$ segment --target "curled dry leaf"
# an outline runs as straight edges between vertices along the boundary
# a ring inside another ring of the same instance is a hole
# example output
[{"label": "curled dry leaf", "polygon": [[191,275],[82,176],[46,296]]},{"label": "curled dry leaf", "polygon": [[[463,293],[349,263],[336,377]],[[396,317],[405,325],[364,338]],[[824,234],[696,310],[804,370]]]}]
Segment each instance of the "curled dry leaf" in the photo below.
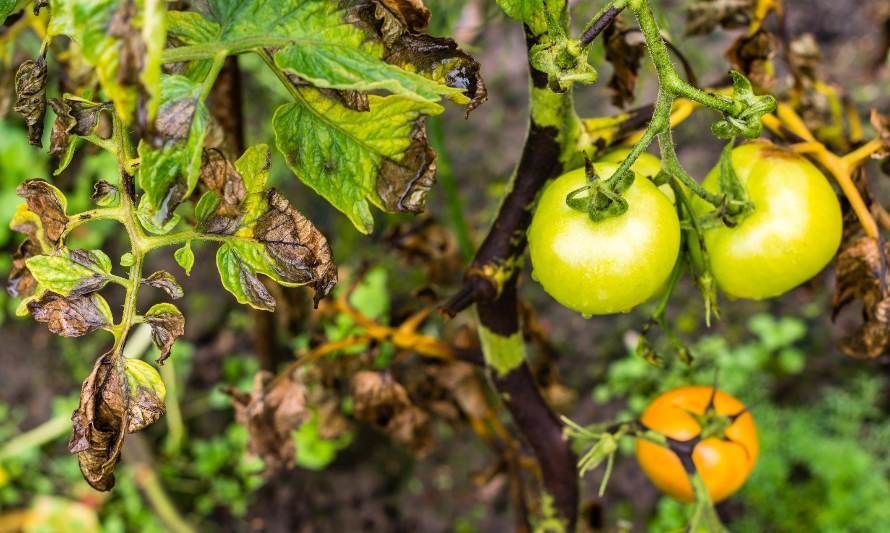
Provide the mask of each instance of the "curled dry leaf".
[{"label": "curled dry leaf", "polygon": [[422,118],[417,121],[411,134],[411,142],[401,160],[397,161],[387,158],[382,160],[380,171],[377,182],[377,192],[387,210],[393,212],[407,212],[418,213],[424,211],[427,193],[435,183],[436,173],[436,154],[429,145],[426,133],[426,120]]},{"label": "curled dry leaf", "polygon": [[204,202],[215,201],[215,207],[210,213],[204,213],[202,208],[196,208],[199,220],[199,230],[205,233],[224,235],[230,235],[236,232],[244,215],[241,207],[248,193],[243,178],[232,163],[217,149],[205,149],[202,156],[202,165],[200,173],[200,180],[207,189],[216,194],[208,197]]},{"label": "curled dry leaf", "polygon": [[265,246],[268,253],[275,262],[282,276],[287,282],[302,283],[311,283],[315,291],[314,300],[316,304],[333,289],[337,282],[337,271],[330,247],[325,237],[311,222],[289,203],[287,198],[274,189],[270,189],[267,194],[268,210],[256,222],[254,229],[254,237]]},{"label": "curled dry leaf", "polygon": [[82,385],[79,406],[72,416],[73,434],[68,445],[69,451],[77,455],[79,466],[85,480],[94,488],[101,491],[108,491],[115,485],[114,470],[119,459],[124,437],[129,424],[127,383],[123,364],[120,359],[109,353],[100,357],[95,364],[91,373]]},{"label": "curled dry leaf", "polygon": [[349,9],[353,21],[382,42],[385,48],[383,59],[387,62],[405,68],[463,91],[470,100],[466,108],[467,115],[487,99],[487,90],[481,76],[479,63],[460,49],[454,41],[448,38],[434,37],[422,32],[429,20],[429,12],[420,0],[361,0]]},{"label": "curled dry leaf", "polygon": [[432,445],[430,416],[412,403],[405,388],[388,373],[369,371],[360,371],[353,375],[350,384],[350,389],[354,404],[354,412],[357,419],[364,421],[381,431],[385,432],[398,442],[411,448],[417,453],[422,454],[428,452]]},{"label": "curled dry leaf", "polygon": [[174,305],[167,303],[160,303],[153,306],[146,312],[144,317],[145,321],[151,328],[151,336],[154,343],[161,351],[160,355],[156,362],[159,364],[163,364],[169,356],[173,345],[176,339],[184,334],[185,320],[181,312]]},{"label": "curled dry leaf", "polygon": [[856,300],[862,300],[864,323],[851,335],[842,340],[841,349],[849,356],[875,358],[886,352],[890,346],[890,278],[888,272],[887,256],[890,251],[890,244],[884,243],[882,248],[877,240],[867,237],[861,237],[845,247],[838,256],[836,266],[837,280],[832,302],[833,318],[846,306]]},{"label": "curled dry leaf", "polygon": [[686,35],[697,35],[710,33],[719,26],[728,29],[744,27],[750,22],[755,5],[754,0],[697,0],[686,6]]},{"label": "curled dry leaf", "polygon": [[48,102],[57,115],[53,125],[50,141],[50,154],[54,156],[61,156],[68,148],[71,135],[86,136],[92,133],[98,122],[98,118],[103,106],[98,104],[77,98],[65,97],[61,99],[51,98]]},{"label": "curled dry leaf", "polygon": [[[42,231],[49,243],[58,247],[59,241],[68,223],[68,218],[66,214],[66,203],[60,191],[44,180],[36,179],[31,179],[22,183],[16,190],[17,195],[25,199],[29,211],[35,214],[39,219],[42,227]],[[30,234],[38,228],[14,230]]]},{"label": "curled dry leaf", "polygon": [[41,56],[34,60],[28,60],[22,63],[16,73],[15,81],[16,97],[14,110],[23,116],[28,128],[28,139],[30,144],[36,146],[42,146],[43,123],[46,107],[46,97],[47,67],[45,61]]},{"label": "curled dry leaf", "polygon": [[33,318],[39,322],[45,323],[51,332],[58,335],[68,337],[79,337],[104,327],[111,325],[111,315],[108,305],[102,297],[96,293],[92,293],[81,296],[64,297],[47,291],[41,298],[28,302],[27,308]]},{"label": "curled dry leaf", "polygon": [[166,387],[160,375],[150,364],[138,359],[127,359],[125,363],[125,369],[128,391],[128,432],[133,433],[145,428],[159,419],[166,411],[164,402],[166,394]]},{"label": "curled dry leaf", "polygon": [[419,265],[425,268],[432,283],[444,285],[457,281],[462,274],[463,264],[457,243],[451,232],[428,216],[422,216],[410,221],[399,224],[391,228],[385,236],[386,240],[395,250],[404,261],[412,265]]},{"label": "curled dry leaf", "polygon": [[814,36],[810,33],[804,33],[790,43],[788,53],[789,62],[796,81],[801,82],[812,82],[818,78],[817,70],[822,58],[821,52],[818,44]]},{"label": "curled dry leaf", "polygon": [[184,295],[184,291],[176,279],[174,275],[166,271],[161,270],[153,273],[149,276],[142,280],[142,284],[163,290],[171,299],[179,299]]},{"label": "curled dry leaf", "polygon": [[876,132],[882,146],[881,150],[872,155],[874,158],[881,159],[890,158],[890,116],[879,113],[876,109],[872,109],[870,116],[870,121]]},{"label": "curled dry leaf", "polygon": [[118,204],[120,191],[116,186],[104,180],[99,180],[94,185],[93,191],[91,194],[91,199],[98,205],[104,207],[110,207]]},{"label": "curled dry leaf", "polygon": [[294,460],[295,452],[294,442],[291,434],[308,416],[306,409],[306,389],[301,382],[288,378],[275,380],[269,388],[266,385],[271,376],[268,372],[260,372],[255,376],[252,390],[247,394],[231,389],[227,392],[233,397],[236,420],[246,427],[250,436],[249,451],[263,460],[268,472],[291,466]]},{"label": "curled dry leaf", "polygon": [[623,20],[619,17],[603,31],[603,36],[605,47],[605,58],[613,66],[613,73],[608,83],[608,87],[612,90],[612,103],[620,108],[634,101],[634,94],[641,60],[645,52],[643,42],[632,44],[627,41],[627,33],[624,28]]}]

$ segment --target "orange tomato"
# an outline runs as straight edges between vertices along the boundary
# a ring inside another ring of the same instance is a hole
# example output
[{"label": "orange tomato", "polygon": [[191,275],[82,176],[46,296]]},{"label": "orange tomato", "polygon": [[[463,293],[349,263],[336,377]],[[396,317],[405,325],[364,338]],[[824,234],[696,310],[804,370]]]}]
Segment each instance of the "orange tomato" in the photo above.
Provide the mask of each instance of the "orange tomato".
[{"label": "orange tomato", "polygon": [[[726,440],[714,437],[704,439],[695,446],[693,452],[693,461],[707,488],[712,501],[718,502],[726,498],[740,488],[753,470],[759,451],[759,445],[752,415],[746,412],[734,421],[725,432]],[[688,440],[700,434],[703,429],[691,414],[704,415],[714,389],[704,386],[689,386],[671,390],[661,395],[651,402],[642,415],[641,422],[648,428],[675,440]],[[688,502],[694,501],[693,489],[679,458],[673,451],[644,439],[638,439],[636,445],[636,457],[643,471],[656,487],[665,493],[681,501]],[[744,409],[744,405],[734,397],[718,390],[713,401],[716,413],[727,416],[735,415]]]}]

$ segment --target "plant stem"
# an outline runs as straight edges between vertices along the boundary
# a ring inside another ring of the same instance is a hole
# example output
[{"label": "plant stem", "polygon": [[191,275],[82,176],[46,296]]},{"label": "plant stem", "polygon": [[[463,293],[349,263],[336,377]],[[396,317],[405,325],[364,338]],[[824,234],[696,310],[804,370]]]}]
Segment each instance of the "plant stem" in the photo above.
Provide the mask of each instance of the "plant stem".
[{"label": "plant stem", "polygon": [[71,419],[70,415],[65,414],[56,416],[32,429],[20,434],[6,442],[0,449],[0,460],[3,460],[14,457],[23,452],[32,449],[40,447],[61,437],[68,433],[71,427]]},{"label": "plant stem", "polygon": [[161,59],[163,63],[181,62],[214,58],[221,54],[225,56],[239,54],[263,48],[273,48],[285,46],[291,44],[300,44],[311,46],[318,43],[308,39],[297,40],[289,38],[269,36],[252,36],[226,42],[206,43],[166,49],[162,54]]}]

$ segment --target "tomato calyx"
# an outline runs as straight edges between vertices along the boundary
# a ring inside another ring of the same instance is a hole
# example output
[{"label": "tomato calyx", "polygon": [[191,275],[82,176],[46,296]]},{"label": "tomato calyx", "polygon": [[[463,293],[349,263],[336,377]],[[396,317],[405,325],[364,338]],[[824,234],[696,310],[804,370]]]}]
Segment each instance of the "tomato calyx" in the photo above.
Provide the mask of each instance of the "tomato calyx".
[{"label": "tomato calyx", "polygon": [[622,197],[622,193],[628,189],[634,182],[635,174],[629,170],[620,175],[616,173],[606,181],[599,177],[592,162],[588,159],[585,163],[585,174],[587,178],[587,184],[569,193],[566,198],[566,204],[571,208],[582,213],[586,213],[593,222],[598,222],[613,217],[619,216],[627,211],[628,207],[627,200]]}]

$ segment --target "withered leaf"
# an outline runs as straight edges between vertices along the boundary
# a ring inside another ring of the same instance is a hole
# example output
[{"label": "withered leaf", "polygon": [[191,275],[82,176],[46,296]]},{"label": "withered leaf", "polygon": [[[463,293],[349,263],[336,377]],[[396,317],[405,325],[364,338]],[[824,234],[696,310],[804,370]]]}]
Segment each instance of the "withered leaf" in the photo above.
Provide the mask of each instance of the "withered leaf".
[{"label": "withered leaf", "polygon": [[93,293],[66,298],[54,293],[48,292],[39,299],[29,302],[27,307],[33,318],[39,322],[46,323],[49,330],[55,334],[67,337],[79,337],[111,324],[108,305],[100,295]]},{"label": "withered leaf", "polygon": [[254,237],[265,245],[269,256],[273,258],[282,277],[291,282],[298,283],[311,283],[316,292],[314,298],[316,304],[331,291],[337,282],[337,271],[329,244],[324,236],[311,222],[289,203],[288,199],[273,188],[267,192],[268,211],[257,219],[254,229]]},{"label": "withered leaf", "polygon": [[796,80],[800,82],[810,82],[815,81],[818,77],[818,67],[822,59],[822,55],[817,41],[813,35],[809,33],[804,33],[790,43],[788,53],[788,59]]},{"label": "withered leaf", "polygon": [[42,146],[43,123],[46,107],[46,97],[47,67],[43,57],[39,57],[35,60],[27,60],[21,64],[17,71],[15,80],[16,98],[14,110],[23,116],[28,128],[28,138],[31,145]]},{"label": "withered leaf", "polygon": [[80,99],[68,98],[59,99],[53,98],[48,101],[57,115],[53,125],[50,142],[50,154],[54,156],[60,156],[68,149],[70,135],[86,136],[91,134],[98,122],[99,113],[103,109],[102,105]]},{"label": "withered leaf", "polygon": [[[39,217],[46,237],[53,244],[57,245],[66,227],[68,220],[63,202],[55,188],[45,181],[40,179],[30,179],[19,185],[16,190],[17,195],[25,199],[29,210]],[[17,231],[28,232],[21,229],[13,228]]]},{"label": "withered leaf", "polygon": [[354,374],[350,382],[350,390],[354,403],[354,413],[357,418],[390,435],[394,440],[411,448],[418,453],[428,452],[432,443],[430,416],[412,403],[405,388],[388,373],[369,371],[361,371]]},{"label": "withered leaf", "polygon": [[171,299],[179,299],[184,295],[184,291],[176,279],[174,275],[166,271],[161,270],[153,273],[142,280],[142,284],[163,290]]},{"label": "withered leaf", "polygon": [[151,137],[151,143],[155,148],[159,148],[169,141],[180,141],[188,138],[198,108],[199,100],[195,98],[182,98],[163,104],[160,108],[154,124],[154,133]]},{"label": "withered leaf", "polygon": [[126,379],[122,362],[108,352],[97,360],[90,375],[82,384],[79,406],[72,415],[73,433],[68,445],[69,451],[76,454],[83,477],[95,490],[108,491],[115,485],[114,470],[120,458],[121,449],[129,422],[128,406],[129,398]]},{"label": "withered leaf", "polygon": [[122,85],[136,85],[139,80],[139,75],[143,68],[146,51],[145,43],[142,38],[142,33],[133,24],[137,6],[135,0],[125,0],[118,5],[108,24],[108,34],[121,40],[122,44],[120,51],[117,76],[118,83]]},{"label": "withered leaf", "polygon": [[603,31],[603,36],[605,47],[605,58],[613,66],[613,73],[607,85],[612,91],[612,103],[620,108],[634,101],[634,93],[638,76],[641,60],[645,52],[644,46],[642,42],[631,44],[627,39],[628,32],[625,31],[622,19],[619,17]]},{"label": "withered leaf", "polygon": [[727,51],[726,56],[735,68],[740,71],[756,85],[762,88],[768,88],[775,82],[771,66],[771,60],[775,53],[777,46],[776,40],[772,35],[761,28],[752,35],[745,34],[740,36]]},{"label": "withered leaf", "polygon": [[743,27],[750,22],[754,6],[754,0],[697,0],[686,6],[686,35],[697,35],[709,33],[719,26],[728,29]]},{"label": "withered leaf", "polygon": [[388,158],[383,159],[377,181],[377,192],[388,211],[418,213],[424,211],[427,193],[435,183],[436,171],[436,154],[429,144],[427,139],[424,119],[419,119],[415,125],[411,135],[411,142],[400,162],[396,162]]},{"label": "withered leaf", "polygon": [[875,358],[886,352],[890,346],[890,277],[888,273],[887,258],[890,251],[890,244],[885,243],[882,250],[877,240],[867,237],[861,237],[848,245],[839,253],[836,264],[837,280],[832,302],[833,318],[846,306],[856,300],[862,300],[864,323],[851,335],[841,341],[841,349],[849,356]]},{"label": "withered leaf", "polygon": [[[248,193],[244,180],[235,167],[218,149],[204,149],[202,156],[202,164],[200,174],[200,180],[207,189],[216,193],[219,201],[211,213],[199,213],[199,231],[206,233],[224,235],[230,235],[236,232],[244,216],[241,206]],[[200,210],[196,208],[196,214]]]},{"label": "withered leaf", "polygon": [[424,266],[432,283],[444,285],[456,281],[461,274],[463,269],[458,245],[453,235],[444,227],[428,216],[421,216],[411,221],[402,223],[392,227],[385,235],[387,243],[391,245],[403,260],[409,264]]},{"label": "withered leaf", "polygon": [[125,368],[128,392],[128,433],[137,432],[158,420],[166,411],[164,401],[166,394],[166,388],[160,375],[150,364],[138,359],[126,359]]},{"label": "withered leaf", "polygon": [[481,76],[479,63],[460,49],[454,41],[447,38],[435,37],[420,32],[429,20],[428,12],[419,0],[382,0],[378,3],[372,0],[360,0],[349,8],[351,20],[384,44],[385,50],[383,60],[437,80],[451,87],[460,89],[471,99],[466,108],[467,115],[487,99],[487,90]]},{"label": "withered leaf", "polygon": [[185,320],[181,312],[174,305],[167,303],[159,303],[151,307],[145,314],[145,322],[150,325],[152,339],[155,345],[160,349],[161,353],[156,362],[159,364],[163,364],[169,356],[173,345],[176,339],[184,334]]},{"label": "withered leaf", "polygon": [[12,262],[7,284],[7,291],[11,296],[24,299],[34,294],[37,284],[35,279],[28,269],[25,262],[28,258],[42,253],[39,246],[34,239],[29,238],[22,242],[12,257]]},{"label": "withered leaf", "polygon": [[109,207],[117,204],[119,197],[119,188],[104,180],[99,180],[94,185],[93,191],[90,198],[98,205],[104,207]]},{"label": "withered leaf", "polygon": [[294,442],[291,434],[308,416],[306,408],[306,387],[299,381],[288,377],[276,380],[267,387],[267,383],[271,375],[267,372],[260,372],[255,376],[252,390],[247,394],[231,389],[227,391],[233,398],[236,420],[247,428],[250,437],[249,450],[264,461],[268,473],[292,465],[294,460],[295,452]]},{"label": "withered leaf", "polygon": [[879,113],[876,109],[872,109],[870,116],[870,121],[876,132],[877,136],[881,143],[881,150],[872,155],[878,159],[890,158],[890,116]]}]

